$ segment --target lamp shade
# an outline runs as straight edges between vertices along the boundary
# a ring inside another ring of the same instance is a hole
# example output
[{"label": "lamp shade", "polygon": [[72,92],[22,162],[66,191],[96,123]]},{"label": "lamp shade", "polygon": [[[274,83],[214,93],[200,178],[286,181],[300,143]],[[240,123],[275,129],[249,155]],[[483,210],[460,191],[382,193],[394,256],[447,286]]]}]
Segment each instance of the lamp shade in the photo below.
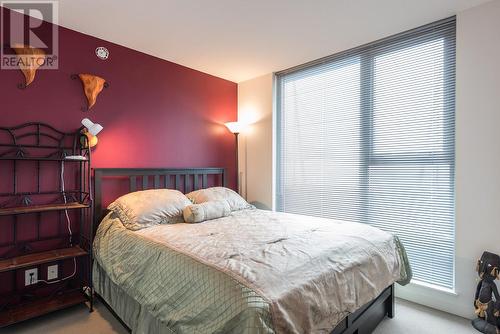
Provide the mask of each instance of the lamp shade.
[{"label": "lamp shade", "polygon": [[94,136],[89,133],[87,133],[88,143],[89,147],[91,147],[91,148],[96,146],[98,142],[98,140],[97,136]]},{"label": "lamp shade", "polygon": [[225,125],[232,133],[237,134],[241,132],[244,129],[245,125],[244,123],[240,122],[229,122],[225,123]]},{"label": "lamp shade", "polygon": [[95,136],[100,132],[103,130],[103,126],[97,123],[93,123],[92,121],[87,118],[84,118],[81,123],[86,128],[88,132],[94,136]]},{"label": "lamp shade", "polygon": [[80,139],[82,146],[83,147],[87,148],[88,147],[92,148],[96,146],[98,142],[98,138],[87,131],[84,131],[83,133],[84,137],[83,135]]}]

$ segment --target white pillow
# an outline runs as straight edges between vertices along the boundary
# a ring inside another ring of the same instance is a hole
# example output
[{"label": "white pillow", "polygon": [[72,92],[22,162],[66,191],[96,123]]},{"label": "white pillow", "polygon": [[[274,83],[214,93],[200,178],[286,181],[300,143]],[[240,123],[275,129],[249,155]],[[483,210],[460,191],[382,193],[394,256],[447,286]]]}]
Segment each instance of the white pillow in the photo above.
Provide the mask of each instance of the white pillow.
[{"label": "white pillow", "polygon": [[108,209],[116,213],[126,228],[132,230],[138,230],[155,225],[169,223],[176,223],[183,222],[182,212],[185,207],[192,204],[186,196],[179,191],[168,189],[156,189],[133,192],[120,197],[108,206]]},{"label": "white pillow", "polygon": [[190,205],[184,208],[183,213],[184,221],[187,223],[199,223],[204,221],[209,220],[225,217],[231,214],[231,209],[229,203],[225,200],[217,200],[213,201],[208,201],[203,203]]},{"label": "white pillow", "polygon": [[254,207],[244,200],[239,194],[232,190],[228,188],[222,187],[213,187],[211,188],[203,189],[191,192],[186,195],[194,204],[198,204],[210,201],[222,200],[226,200],[229,204],[231,211],[236,211],[244,209],[252,208]]}]

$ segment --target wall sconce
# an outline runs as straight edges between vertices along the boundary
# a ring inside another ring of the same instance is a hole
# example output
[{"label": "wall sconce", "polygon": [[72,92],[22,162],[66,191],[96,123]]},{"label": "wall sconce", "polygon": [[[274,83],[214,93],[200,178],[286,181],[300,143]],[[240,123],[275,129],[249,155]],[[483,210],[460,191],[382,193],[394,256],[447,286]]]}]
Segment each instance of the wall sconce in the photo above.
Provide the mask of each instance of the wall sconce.
[{"label": "wall sconce", "polygon": [[86,143],[88,143],[88,146],[91,148],[97,145],[98,141],[97,134],[101,132],[103,130],[103,126],[97,123],[93,123],[92,121],[87,118],[84,118],[81,123],[84,127],[84,129],[82,129],[82,134],[86,136],[87,138],[86,142],[81,144],[86,146]]},{"label": "wall sconce", "polygon": [[106,80],[96,75],[90,74],[80,73],[82,74],[74,74],[70,77],[75,80],[75,79],[79,78],[83,86],[84,93],[87,99],[88,104],[86,108],[82,108],[82,111],[87,111],[91,109],[94,105],[98,96],[104,88],[108,88],[109,84]]},{"label": "wall sconce", "polygon": [[240,184],[239,163],[238,140],[238,136],[244,129],[246,125],[245,123],[235,121],[237,122],[228,122],[223,124],[229,129],[230,133],[231,132],[235,135],[236,145],[236,160],[237,180],[237,187],[238,193],[241,193]]}]

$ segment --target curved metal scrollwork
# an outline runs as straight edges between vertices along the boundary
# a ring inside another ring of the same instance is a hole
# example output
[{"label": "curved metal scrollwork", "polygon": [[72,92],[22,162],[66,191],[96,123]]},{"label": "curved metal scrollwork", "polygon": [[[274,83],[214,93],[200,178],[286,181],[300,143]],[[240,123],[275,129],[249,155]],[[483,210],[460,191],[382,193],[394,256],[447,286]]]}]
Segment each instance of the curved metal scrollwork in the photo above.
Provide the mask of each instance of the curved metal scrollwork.
[{"label": "curved metal scrollwork", "polygon": [[53,157],[58,158],[62,158],[68,155],[74,155],[80,149],[79,139],[80,129],[74,132],[64,132],[44,123],[36,123],[32,122],[13,127],[0,127],[0,159],[13,158],[43,158],[47,159]]},{"label": "curved metal scrollwork", "polygon": [[[60,200],[59,195],[76,202],[89,201],[89,193],[84,187],[67,191],[57,188],[50,190],[44,190],[41,181],[44,177],[40,162],[55,162],[59,164],[68,161],[67,156],[81,156],[80,172],[86,175],[83,185],[87,186],[90,179],[90,150],[82,145],[81,138],[81,128],[71,132],[65,132],[57,129],[50,125],[39,122],[31,122],[12,127],[0,127],[0,162],[5,161],[12,174],[12,181],[2,180],[4,185],[12,185],[12,189],[6,192],[4,188],[0,189],[0,208],[15,206],[30,206],[33,202],[33,196],[42,195],[55,195],[55,201]],[[36,180],[33,189],[26,190],[19,186],[20,179],[26,177],[25,169],[30,168],[20,162],[25,160],[35,163],[28,166],[34,166],[32,174]],[[50,165],[60,170],[62,165]],[[84,139],[83,144],[87,143]]]}]

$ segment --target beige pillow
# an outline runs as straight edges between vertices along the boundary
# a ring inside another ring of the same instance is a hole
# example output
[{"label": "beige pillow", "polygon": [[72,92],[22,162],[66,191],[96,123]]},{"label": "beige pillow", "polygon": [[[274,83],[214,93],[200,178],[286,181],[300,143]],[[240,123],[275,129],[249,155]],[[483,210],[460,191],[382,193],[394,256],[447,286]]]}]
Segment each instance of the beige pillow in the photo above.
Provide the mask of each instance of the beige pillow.
[{"label": "beige pillow", "polygon": [[183,213],[184,221],[187,223],[199,223],[204,221],[209,220],[225,217],[231,214],[231,209],[229,203],[225,200],[217,200],[213,201],[208,201],[203,203],[190,205],[184,208]]},{"label": "beige pillow", "polygon": [[203,189],[191,192],[186,195],[194,204],[199,204],[210,201],[222,200],[226,200],[229,204],[231,211],[236,211],[244,209],[252,208],[254,207],[244,200],[239,194],[232,190],[228,188],[222,187],[213,187],[211,188]]},{"label": "beige pillow", "polygon": [[108,209],[116,213],[126,228],[132,230],[138,230],[155,225],[169,223],[176,223],[183,222],[182,214],[185,207],[192,204],[186,196],[177,190],[165,189],[157,189],[153,190],[149,190],[133,192],[120,197],[108,206]]}]

